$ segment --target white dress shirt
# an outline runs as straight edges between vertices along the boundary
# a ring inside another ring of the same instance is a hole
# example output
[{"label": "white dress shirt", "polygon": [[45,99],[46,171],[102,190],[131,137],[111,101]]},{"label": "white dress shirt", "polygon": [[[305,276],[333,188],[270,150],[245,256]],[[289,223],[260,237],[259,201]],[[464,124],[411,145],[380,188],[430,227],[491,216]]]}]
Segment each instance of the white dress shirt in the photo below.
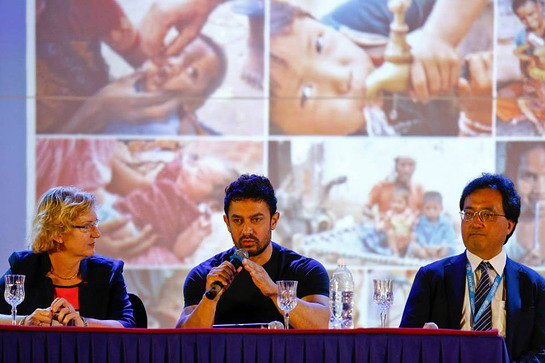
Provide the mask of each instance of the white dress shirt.
[{"label": "white dress shirt", "polygon": [[[504,280],[505,282],[505,275],[501,281],[491,302],[492,316],[492,328],[498,330],[500,335],[505,338],[506,330],[506,313],[505,306],[506,294]],[[466,276],[464,301],[460,325],[462,330],[472,330],[473,322],[473,317],[470,304],[468,283]],[[503,273],[505,267],[507,255],[503,248],[500,253],[491,259],[487,261],[494,267],[488,271],[491,285],[499,272]],[[466,255],[471,267],[473,273],[474,281],[479,281],[480,273],[477,268],[483,259],[466,250]]]}]

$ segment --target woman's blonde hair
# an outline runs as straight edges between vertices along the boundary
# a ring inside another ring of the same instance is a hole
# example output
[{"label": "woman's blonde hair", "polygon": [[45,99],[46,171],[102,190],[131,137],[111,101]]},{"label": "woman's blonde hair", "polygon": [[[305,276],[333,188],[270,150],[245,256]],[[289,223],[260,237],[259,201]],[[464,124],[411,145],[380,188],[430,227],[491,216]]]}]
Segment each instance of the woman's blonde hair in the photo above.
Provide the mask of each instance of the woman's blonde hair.
[{"label": "woman's blonde hair", "polygon": [[73,221],[80,216],[96,208],[97,202],[95,196],[90,193],[82,191],[74,187],[68,187],[61,186],[51,188],[42,195],[38,203],[33,223],[32,231],[29,242],[29,247],[34,253],[48,252],[55,248],[55,243],[53,238],[72,229]]}]

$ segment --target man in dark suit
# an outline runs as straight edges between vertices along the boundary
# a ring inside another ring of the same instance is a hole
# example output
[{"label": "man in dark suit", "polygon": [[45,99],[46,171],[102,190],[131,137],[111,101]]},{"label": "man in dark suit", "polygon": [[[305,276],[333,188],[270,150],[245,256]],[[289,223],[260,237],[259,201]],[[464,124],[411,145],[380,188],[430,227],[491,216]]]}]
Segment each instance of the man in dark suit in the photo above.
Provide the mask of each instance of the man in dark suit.
[{"label": "man in dark suit", "polygon": [[[446,258],[423,267],[417,272],[402,318],[400,327],[423,327],[426,322],[435,322],[439,328],[470,330],[480,330],[497,329],[505,339],[511,361],[538,362],[545,362],[545,279],[533,270],[508,258],[503,247],[514,231],[520,214],[520,198],[514,187],[512,181],[502,175],[484,174],[465,187],[460,199],[461,231],[466,251],[460,255]],[[489,289],[481,288],[481,280]]]}]

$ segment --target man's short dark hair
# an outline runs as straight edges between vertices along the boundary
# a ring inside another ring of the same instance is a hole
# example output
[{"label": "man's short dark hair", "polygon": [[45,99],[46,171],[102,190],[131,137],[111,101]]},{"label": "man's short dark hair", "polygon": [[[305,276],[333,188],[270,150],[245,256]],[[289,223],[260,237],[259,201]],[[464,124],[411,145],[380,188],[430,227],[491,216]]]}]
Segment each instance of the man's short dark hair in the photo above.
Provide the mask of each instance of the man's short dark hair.
[{"label": "man's short dark hair", "polygon": [[263,201],[267,203],[271,214],[271,217],[277,210],[277,201],[274,189],[269,179],[263,176],[252,174],[243,174],[238,179],[233,182],[225,189],[224,208],[225,215],[227,216],[231,201],[238,201],[250,199],[256,201]]},{"label": "man's short dark hair", "polygon": [[[495,174],[483,173],[483,175],[469,182],[464,189],[459,202],[460,210],[463,210],[465,200],[469,195],[478,190],[491,188],[499,191],[502,196],[502,204],[506,218],[514,223],[516,228],[520,214],[521,206],[521,200],[519,195],[514,186],[514,183],[507,177],[501,174]],[[514,232],[515,228],[514,227],[510,234],[506,238],[506,242]]]}]

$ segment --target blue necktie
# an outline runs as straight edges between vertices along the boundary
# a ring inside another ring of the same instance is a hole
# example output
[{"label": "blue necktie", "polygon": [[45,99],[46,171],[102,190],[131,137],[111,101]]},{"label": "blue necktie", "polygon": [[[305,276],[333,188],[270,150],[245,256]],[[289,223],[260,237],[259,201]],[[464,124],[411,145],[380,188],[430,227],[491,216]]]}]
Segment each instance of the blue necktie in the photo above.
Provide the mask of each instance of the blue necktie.
[{"label": "blue necktie", "polygon": [[[478,267],[481,272],[481,276],[476,290],[475,299],[475,315],[478,311],[485,300],[491,289],[491,285],[488,272],[488,268],[491,267],[488,262],[482,261]],[[481,316],[477,322],[475,322],[473,330],[478,331],[486,331],[492,329],[492,319],[491,302],[486,308]]]}]

